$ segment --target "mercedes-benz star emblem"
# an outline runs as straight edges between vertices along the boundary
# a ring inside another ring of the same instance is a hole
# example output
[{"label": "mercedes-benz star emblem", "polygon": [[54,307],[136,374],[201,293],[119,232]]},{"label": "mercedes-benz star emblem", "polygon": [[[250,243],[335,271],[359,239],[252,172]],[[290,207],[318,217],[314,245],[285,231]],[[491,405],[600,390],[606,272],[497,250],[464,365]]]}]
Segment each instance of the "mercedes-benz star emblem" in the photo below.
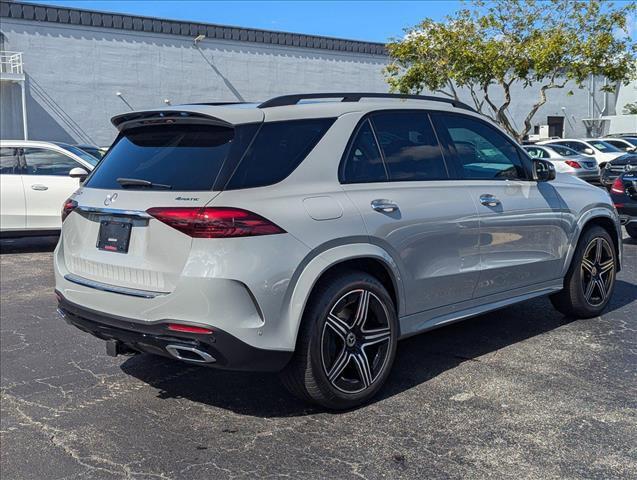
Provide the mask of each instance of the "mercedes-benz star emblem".
[{"label": "mercedes-benz star emblem", "polygon": [[108,194],[103,202],[105,206],[107,206],[116,201],[117,197],[118,197],[118,193],[114,193],[112,194]]}]

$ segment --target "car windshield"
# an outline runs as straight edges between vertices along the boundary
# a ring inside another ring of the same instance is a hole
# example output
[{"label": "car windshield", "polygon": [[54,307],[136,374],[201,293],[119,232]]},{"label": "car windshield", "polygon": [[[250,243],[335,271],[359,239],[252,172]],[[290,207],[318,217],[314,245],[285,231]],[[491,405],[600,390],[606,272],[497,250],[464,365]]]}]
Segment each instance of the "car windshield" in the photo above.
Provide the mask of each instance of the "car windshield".
[{"label": "car windshield", "polygon": [[100,159],[93,156],[78,147],[66,144],[58,143],[57,145],[66,150],[74,154],[94,167]]},{"label": "car windshield", "polygon": [[595,148],[600,151],[605,153],[614,152],[623,152],[620,149],[604,141],[597,140],[593,140],[588,142]]},{"label": "car windshield", "polygon": [[623,140],[633,145],[633,146],[637,146],[637,137],[622,137],[621,140]]},{"label": "car windshield", "polygon": [[568,147],[563,146],[559,145],[550,145],[552,146],[547,146],[547,148],[551,149],[557,153],[561,156],[566,157],[578,156],[579,154],[578,152]]},{"label": "car windshield", "polygon": [[105,150],[102,150],[97,147],[83,146],[81,146],[77,148],[79,148],[85,152],[91,155],[99,160],[104,157]]}]

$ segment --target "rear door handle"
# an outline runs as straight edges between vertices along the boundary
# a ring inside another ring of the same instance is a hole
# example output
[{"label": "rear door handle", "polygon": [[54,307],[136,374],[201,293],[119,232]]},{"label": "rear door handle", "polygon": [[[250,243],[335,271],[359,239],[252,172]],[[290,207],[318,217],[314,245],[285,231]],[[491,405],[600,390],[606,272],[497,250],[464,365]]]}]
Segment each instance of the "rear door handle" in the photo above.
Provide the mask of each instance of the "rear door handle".
[{"label": "rear door handle", "polygon": [[48,186],[41,184],[33,184],[32,186],[31,184],[31,189],[38,191],[43,191],[48,190]]},{"label": "rear door handle", "polygon": [[371,206],[373,210],[380,212],[386,213],[390,213],[399,210],[398,205],[390,200],[382,199],[376,199],[371,202]]},{"label": "rear door handle", "polygon": [[480,197],[480,203],[485,206],[491,207],[495,207],[501,204],[501,202],[494,195],[490,194],[482,194]]}]

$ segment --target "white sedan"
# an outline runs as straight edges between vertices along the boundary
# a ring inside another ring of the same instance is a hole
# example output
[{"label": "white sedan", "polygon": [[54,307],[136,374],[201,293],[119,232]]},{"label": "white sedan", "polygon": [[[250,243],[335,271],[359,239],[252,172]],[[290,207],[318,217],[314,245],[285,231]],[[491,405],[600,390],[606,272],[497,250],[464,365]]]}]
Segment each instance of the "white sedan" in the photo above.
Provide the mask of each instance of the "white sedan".
[{"label": "white sedan", "polygon": [[96,165],[98,159],[71,146],[65,148],[59,144],[49,142],[17,140],[1,140],[0,145],[0,236],[20,236],[32,234],[49,234],[58,232],[61,227],[61,209],[64,202],[79,186],[81,182]]}]

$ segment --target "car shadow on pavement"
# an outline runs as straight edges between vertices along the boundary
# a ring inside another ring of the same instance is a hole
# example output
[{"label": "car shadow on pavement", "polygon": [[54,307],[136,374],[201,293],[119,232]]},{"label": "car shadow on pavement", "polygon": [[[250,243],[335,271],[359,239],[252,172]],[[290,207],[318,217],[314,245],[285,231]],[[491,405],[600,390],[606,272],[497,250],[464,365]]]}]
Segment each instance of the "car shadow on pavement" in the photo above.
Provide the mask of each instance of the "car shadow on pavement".
[{"label": "car shadow on pavement", "polygon": [[[401,341],[393,370],[387,382],[373,402],[381,401],[426,382],[466,361],[480,361],[480,357],[569,324],[577,319],[567,318],[554,310],[548,298],[539,298],[451,325]],[[186,365],[172,360],[144,354],[132,357],[121,365],[122,371],[158,389],[158,398],[185,398],[195,402],[233,411],[238,414],[262,417],[283,417],[300,416],[321,412],[320,408],[314,407],[292,397],[284,388],[276,374],[221,371],[203,367]],[[635,286],[627,282],[617,281],[615,294],[607,311],[615,310],[635,300]]]},{"label": "car shadow on pavement", "polygon": [[0,238],[0,254],[36,253],[51,252],[55,249],[59,239],[59,235],[54,235],[50,236],[41,236],[14,238]]}]

